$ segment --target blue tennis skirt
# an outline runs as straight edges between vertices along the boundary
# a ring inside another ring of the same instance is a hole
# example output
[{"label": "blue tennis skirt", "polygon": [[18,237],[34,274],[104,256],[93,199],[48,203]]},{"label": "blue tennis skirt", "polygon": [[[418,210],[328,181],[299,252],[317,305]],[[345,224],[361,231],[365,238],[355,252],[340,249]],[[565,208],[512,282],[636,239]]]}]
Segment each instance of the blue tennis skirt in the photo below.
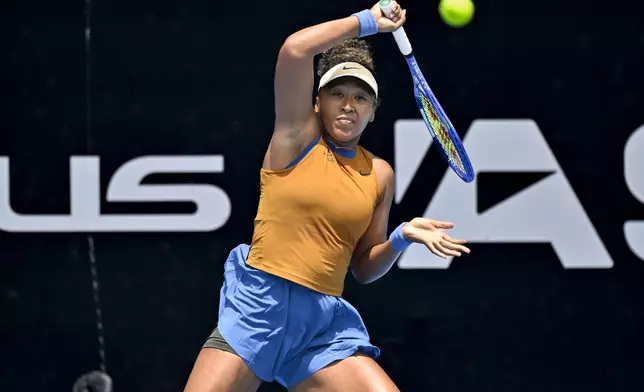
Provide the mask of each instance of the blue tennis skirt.
[{"label": "blue tennis skirt", "polygon": [[231,251],[224,267],[224,281],[220,295],[218,328],[221,335],[249,367],[254,374],[266,382],[277,381],[288,389],[333,362],[351,356],[358,350],[375,359],[379,357],[381,351],[370,343],[367,331],[357,309],[340,297],[322,294],[300,285],[254,268],[245,263],[250,245],[240,244]]}]

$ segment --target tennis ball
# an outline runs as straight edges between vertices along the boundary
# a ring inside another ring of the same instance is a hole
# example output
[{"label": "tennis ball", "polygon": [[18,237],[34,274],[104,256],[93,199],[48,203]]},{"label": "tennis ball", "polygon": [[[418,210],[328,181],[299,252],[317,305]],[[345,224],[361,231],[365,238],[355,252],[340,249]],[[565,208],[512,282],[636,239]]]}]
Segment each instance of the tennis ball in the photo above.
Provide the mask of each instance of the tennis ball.
[{"label": "tennis ball", "polygon": [[439,13],[444,22],[452,27],[462,27],[468,24],[472,20],[475,8],[472,0],[440,0],[439,7]]}]

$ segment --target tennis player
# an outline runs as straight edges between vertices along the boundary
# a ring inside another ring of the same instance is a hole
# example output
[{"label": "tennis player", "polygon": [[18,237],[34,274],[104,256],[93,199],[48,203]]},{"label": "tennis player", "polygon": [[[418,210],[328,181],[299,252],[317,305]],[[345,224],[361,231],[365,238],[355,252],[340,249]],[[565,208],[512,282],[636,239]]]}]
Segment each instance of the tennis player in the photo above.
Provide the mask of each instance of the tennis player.
[{"label": "tennis player", "polygon": [[[357,282],[370,283],[383,276],[406,247],[413,242],[422,243],[434,254],[443,257],[469,253],[464,240],[453,239],[441,230],[453,227],[451,223],[419,218],[401,224],[387,237],[389,213],[394,193],[394,172],[389,164],[358,145],[361,134],[374,119],[379,97],[370,47],[360,38],[382,32],[392,32],[404,24],[406,12],[396,3],[385,18],[377,5],[347,17],[305,28],[288,37],[279,52],[274,83],[276,116],[274,130],[260,173],[261,192],[251,245],[241,244],[232,250],[224,265],[224,283],[220,293],[218,324],[200,351],[185,388],[185,392],[256,391],[262,382],[277,381],[291,391],[398,391],[396,385],[375,361],[381,352],[371,341],[358,311],[342,297],[345,277],[350,269]],[[320,78],[314,105],[314,56],[322,54],[317,68]]]}]

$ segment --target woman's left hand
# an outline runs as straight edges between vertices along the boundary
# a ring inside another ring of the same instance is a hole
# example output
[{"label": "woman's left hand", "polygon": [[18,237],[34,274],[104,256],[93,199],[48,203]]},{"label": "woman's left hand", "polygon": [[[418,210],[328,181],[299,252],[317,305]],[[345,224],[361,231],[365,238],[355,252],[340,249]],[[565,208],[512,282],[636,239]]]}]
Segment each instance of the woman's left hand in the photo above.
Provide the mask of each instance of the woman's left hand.
[{"label": "woman's left hand", "polygon": [[392,1],[392,7],[389,15],[385,15],[379,5],[379,3],[375,4],[370,10],[376,20],[378,27],[378,32],[381,33],[392,32],[397,30],[406,22],[406,12],[396,1]]},{"label": "woman's left hand", "polygon": [[442,258],[446,258],[449,256],[461,256],[463,252],[470,254],[470,249],[462,245],[468,241],[461,239],[454,239],[445,233],[440,229],[450,229],[454,227],[454,223],[438,221],[424,218],[414,218],[403,227],[402,232],[403,237],[409,241],[423,244],[434,254]]}]

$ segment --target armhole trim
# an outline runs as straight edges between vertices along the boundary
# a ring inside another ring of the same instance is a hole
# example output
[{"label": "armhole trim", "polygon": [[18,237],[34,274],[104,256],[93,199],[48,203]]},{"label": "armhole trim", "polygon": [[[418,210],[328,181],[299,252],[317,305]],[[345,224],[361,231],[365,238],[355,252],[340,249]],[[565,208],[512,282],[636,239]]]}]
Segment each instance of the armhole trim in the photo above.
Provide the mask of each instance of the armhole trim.
[{"label": "armhole trim", "polygon": [[321,137],[321,135],[317,135],[319,136],[305,148],[291,163],[284,168],[284,170],[289,169],[294,166],[298,164],[312,149],[319,141]]},{"label": "armhole trim", "polygon": [[371,166],[371,171],[370,175],[373,180],[375,184],[376,190],[376,206],[383,200],[384,196],[384,188],[380,182],[378,176],[376,172],[374,161],[376,159],[382,159],[366,149],[360,146],[359,147],[364,157],[369,161],[370,168]]}]

